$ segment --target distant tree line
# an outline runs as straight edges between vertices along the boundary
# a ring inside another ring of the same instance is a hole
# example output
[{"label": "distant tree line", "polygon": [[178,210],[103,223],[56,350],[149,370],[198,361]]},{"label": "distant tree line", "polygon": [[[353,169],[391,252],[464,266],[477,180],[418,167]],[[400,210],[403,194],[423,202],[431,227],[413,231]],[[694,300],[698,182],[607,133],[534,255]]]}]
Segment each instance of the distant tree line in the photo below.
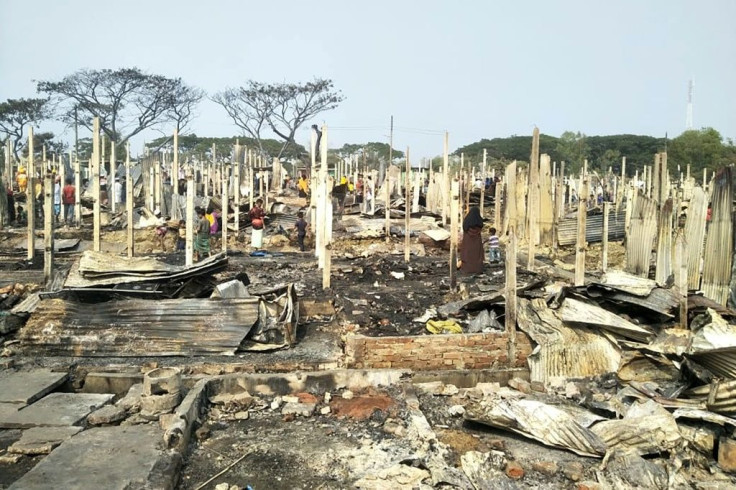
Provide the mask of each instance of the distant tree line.
[{"label": "distant tree line", "polygon": [[[724,139],[717,130],[708,127],[698,130],[689,130],[670,140],[650,136],[629,134],[598,136],[587,136],[579,132],[566,131],[559,138],[544,134],[540,135],[540,153],[549,154],[552,160],[558,162],[565,161],[567,171],[578,173],[584,160],[588,160],[589,171],[606,172],[609,168],[620,174],[622,157],[627,156],[627,173],[632,177],[637,170],[641,173],[643,166],[652,164],[655,154],[666,150],[668,154],[668,163],[673,170],[678,164],[684,173],[688,163],[691,167],[691,173],[698,174],[705,168],[712,170],[725,165],[736,163],[736,147],[731,139]],[[483,149],[487,150],[489,168],[502,169],[508,163],[514,160],[528,162],[530,157],[532,136],[514,136],[503,138],[484,139],[457,149],[453,155],[464,154],[466,161],[475,163],[482,161]]]}]

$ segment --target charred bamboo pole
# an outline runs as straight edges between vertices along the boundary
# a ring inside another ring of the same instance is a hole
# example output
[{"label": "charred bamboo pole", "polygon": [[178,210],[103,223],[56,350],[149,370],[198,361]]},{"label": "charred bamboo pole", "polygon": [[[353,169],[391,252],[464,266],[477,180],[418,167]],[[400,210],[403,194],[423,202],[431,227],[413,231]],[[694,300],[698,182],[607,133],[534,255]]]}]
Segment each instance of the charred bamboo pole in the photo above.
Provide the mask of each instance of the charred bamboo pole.
[{"label": "charred bamboo pole", "polygon": [[45,220],[44,227],[44,281],[47,286],[51,283],[53,275],[53,264],[54,258],[53,254],[54,242],[54,223],[55,219],[54,210],[54,180],[52,172],[47,171],[45,175],[44,184],[44,216]]},{"label": "charred bamboo pole", "polygon": [[610,202],[603,202],[602,246],[602,264],[601,268],[602,272],[606,273],[608,266],[608,244],[609,222]]},{"label": "charred bamboo pole", "polygon": [[442,186],[441,185],[442,193],[442,222],[444,228],[447,224],[447,218],[449,210],[450,193],[449,164],[449,155],[448,151],[449,139],[449,133],[445,130],[443,149],[443,155]]},{"label": "charred bamboo pole", "polygon": [[506,258],[505,267],[506,271],[505,294],[505,330],[508,337],[508,359],[509,365],[514,365],[516,354],[515,340],[516,334],[517,304],[516,284],[517,280],[516,268],[517,254],[517,240],[514,227],[509,227],[508,232],[508,238],[506,250]]},{"label": "charred bamboo pole", "polygon": [[675,283],[678,289],[680,306],[679,311],[680,328],[684,329],[688,329],[688,306],[687,302],[688,290],[688,266],[687,259],[688,253],[686,239],[683,232],[679,231],[675,237],[674,258]]},{"label": "charred bamboo pole", "polygon": [[450,258],[450,285],[453,292],[457,289],[457,271],[458,249],[459,219],[460,197],[460,188],[458,180],[454,179],[451,185],[451,206],[450,215],[451,227],[450,231],[451,235]]},{"label": "charred bamboo pole", "polygon": [[411,194],[411,177],[410,154],[410,148],[407,146],[405,172],[405,221],[404,254],[405,263],[409,263],[410,259],[410,222],[411,214],[410,210]]},{"label": "charred bamboo pole", "polygon": [[588,185],[587,175],[585,175],[581,184],[581,195],[578,204],[578,221],[576,247],[576,256],[574,282],[575,286],[580,286],[584,285],[586,245],[586,225],[587,213],[588,191],[587,189]]}]

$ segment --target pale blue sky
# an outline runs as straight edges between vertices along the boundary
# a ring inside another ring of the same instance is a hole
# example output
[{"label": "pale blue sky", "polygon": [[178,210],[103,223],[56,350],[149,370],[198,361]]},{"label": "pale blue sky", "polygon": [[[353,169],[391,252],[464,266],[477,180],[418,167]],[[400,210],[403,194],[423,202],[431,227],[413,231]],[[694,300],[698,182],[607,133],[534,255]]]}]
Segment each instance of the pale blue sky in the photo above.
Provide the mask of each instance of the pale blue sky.
[{"label": "pale blue sky", "polygon": [[[481,139],[531,133],[535,124],[545,133],[558,136],[567,129],[592,134],[628,133],[675,136],[685,129],[687,80],[695,79],[694,126],[714,126],[726,137],[736,138],[736,0],[666,1],[362,1],[120,1],[0,0],[0,99],[35,96],[34,79],[56,79],[81,68],[113,68],[133,66],[168,76],[178,76],[210,93],[254,79],[261,81],[305,81],[315,76],[332,78],[347,98],[343,105],[319,119],[336,128],[329,133],[330,148],[347,142],[388,141],[389,116],[394,114],[396,127],[450,132],[450,150]],[[191,129],[200,135],[226,135],[239,133],[219,106],[205,100]],[[442,152],[442,135],[396,129],[395,147],[411,146],[414,157],[437,155]],[[307,125],[299,135],[300,143],[308,142]]]}]

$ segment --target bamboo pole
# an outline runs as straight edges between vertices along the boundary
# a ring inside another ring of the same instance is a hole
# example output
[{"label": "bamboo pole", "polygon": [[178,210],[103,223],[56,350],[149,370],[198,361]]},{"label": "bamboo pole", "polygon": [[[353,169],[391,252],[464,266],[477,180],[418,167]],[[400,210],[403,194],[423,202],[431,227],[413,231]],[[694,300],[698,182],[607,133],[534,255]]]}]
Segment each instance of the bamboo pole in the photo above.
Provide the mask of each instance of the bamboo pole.
[{"label": "bamboo pole", "polygon": [[500,181],[495,184],[494,207],[494,225],[500,235],[503,229],[502,222],[502,212],[501,214],[502,206],[502,190],[504,185],[503,181]]},{"label": "bamboo pole", "polygon": [[405,176],[405,217],[404,258],[406,263],[409,263],[410,259],[410,221],[411,213],[410,209],[411,195],[411,177],[410,154],[410,148],[407,147],[406,155]]},{"label": "bamboo pole", "polygon": [[229,199],[228,178],[227,177],[228,173],[227,169],[223,165],[222,192],[221,202],[222,206],[221,212],[222,224],[221,234],[222,252],[226,253],[227,251],[228,232],[227,228]]},{"label": "bamboo pole", "polygon": [[162,193],[161,164],[157,158],[153,160],[154,168],[154,207],[156,208],[161,209]]},{"label": "bamboo pole", "polygon": [[487,162],[487,149],[484,148],[483,153],[483,157],[481,171],[481,179],[482,183],[480,191],[480,212],[481,216],[484,216],[484,209],[485,187],[486,164]]},{"label": "bamboo pole", "polygon": [[126,149],[126,206],[127,228],[127,256],[131,259],[134,255],[134,234],[133,211],[133,184],[131,174],[130,149],[130,143],[128,142]]},{"label": "bamboo pole", "polygon": [[[244,148],[240,146],[238,140],[236,155],[236,160],[233,172],[234,172],[233,179],[233,191],[234,223],[234,234],[237,240],[239,233],[239,216],[241,193],[241,161],[244,155]],[[223,220],[223,227],[226,226]]]},{"label": "bamboo pole", "polygon": [[112,213],[116,213],[117,209],[117,202],[115,189],[116,169],[116,145],[115,141],[111,139],[110,142],[111,146],[110,159],[110,172],[107,179],[108,185],[108,202],[111,203],[111,207]]},{"label": "bamboo pole", "polygon": [[457,261],[458,245],[459,223],[460,193],[459,181],[457,179],[453,179],[451,186],[451,208],[450,212],[451,228],[450,266],[450,284],[452,291],[456,291],[457,287]]},{"label": "bamboo pole", "polygon": [[323,124],[320,143],[321,168],[320,183],[322,188],[320,195],[323,202],[324,216],[324,225],[322,229],[321,255],[323,259],[323,276],[322,274],[323,289],[330,289],[331,271],[331,245],[332,223],[332,200],[330,195],[327,157],[327,126]]},{"label": "bamboo pole", "polygon": [[508,361],[510,366],[514,365],[516,356],[515,339],[516,334],[517,302],[516,286],[517,278],[516,270],[517,264],[517,240],[514,228],[509,226],[506,253],[506,258],[505,267],[506,271],[505,294],[505,331],[508,337]]},{"label": "bamboo pole", "polygon": [[186,224],[185,262],[187,267],[191,267],[193,264],[193,247],[195,222],[194,213],[194,192],[195,194],[193,176],[191,171],[187,171],[186,179],[187,181],[186,216],[185,218]]},{"label": "bamboo pole", "polygon": [[539,177],[540,168],[539,159],[539,130],[536,126],[533,131],[531,158],[529,169],[529,193],[527,217],[528,221],[528,256],[527,269],[534,270],[535,251],[537,242],[539,241],[539,212],[540,200]]},{"label": "bamboo pole", "polygon": [[45,175],[44,184],[44,216],[45,220],[44,229],[44,283],[49,286],[53,277],[53,268],[54,228],[54,223],[55,219],[54,212],[54,179],[52,173],[47,171]]},{"label": "bamboo pole", "polygon": [[609,222],[610,202],[604,202],[603,205],[602,247],[602,272],[606,273],[608,265],[608,244]]},{"label": "bamboo pole", "polygon": [[449,155],[448,151],[449,139],[449,133],[445,130],[443,149],[443,155],[442,186],[441,185],[442,193],[442,222],[444,228],[447,224],[447,218],[449,210],[449,196],[450,192],[449,167]]},{"label": "bamboo pole", "polygon": [[100,167],[101,163],[100,156],[100,133],[99,118],[95,117],[93,121],[93,142],[92,162],[93,203],[93,249],[97,252],[101,251],[100,220],[101,205],[100,192]]},{"label": "bamboo pole", "polygon": [[384,178],[385,198],[385,241],[388,245],[390,242],[390,195],[391,197],[390,188],[390,165],[386,171],[385,180]]},{"label": "bamboo pole", "polygon": [[675,239],[674,256],[674,263],[675,283],[678,288],[680,308],[679,310],[680,328],[684,329],[688,329],[688,260],[687,262],[688,253],[686,239],[684,234],[681,229],[676,235]]},{"label": "bamboo pole", "polygon": [[33,261],[35,257],[35,217],[36,213],[35,206],[35,192],[36,178],[34,158],[34,138],[33,127],[29,127],[28,140],[28,169],[27,167],[28,182],[26,190],[27,218],[28,227],[27,242],[27,258],[29,262]]},{"label": "bamboo pole", "polygon": [[77,229],[82,226],[81,209],[81,172],[80,163],[78,155],[75,155],[74,172],[75,200],[75,210],[74,208],[75,216],[74,218]]},{"label": "bamboo pole", "polygon": [[172,175],[171,179],[172,181],[173,191],[173,195],[178,197],[179,191],[179,160],[178,156],[179,152],[178,143],[178,128],[175,127],[173,137],[173,152]]},{"label": "bamboo pole", "polygon": [[587,176],[585,176],[582,182],[581,189],[581,194],[578,204],[578,227],[577,232],[575,269],[574,282],[575,286],[580,286],[584,285],[585,266],[586,242],[586,225],[587,213],[588,191],[587,189],[588,185]]}]

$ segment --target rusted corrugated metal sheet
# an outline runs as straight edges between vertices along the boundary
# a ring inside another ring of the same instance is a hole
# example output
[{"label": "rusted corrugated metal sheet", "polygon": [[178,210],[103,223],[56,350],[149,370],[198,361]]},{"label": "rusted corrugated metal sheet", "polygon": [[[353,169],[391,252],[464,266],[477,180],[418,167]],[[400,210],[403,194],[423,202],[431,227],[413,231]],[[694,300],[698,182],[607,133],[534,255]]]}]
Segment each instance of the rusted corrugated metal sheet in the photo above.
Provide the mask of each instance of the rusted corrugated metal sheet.
[{"label": "rusted corrugated metal sheet", "polygon": [[633,198],[632,209],[626,244],[626,271],[639,276],[648,277],[653,246],[657,231],[657,202],[638,192]]},{"label": "rusted corrugated metal sheet", "polygon": [[[577,218],[566,218],[561,220],[558,226],[558,242],[560,246],[571,245],[576,243],[577,231]],[[587,243],[602,242],[603,214],[597,215],[588,215],[586,222],[586,239]],[[623,239],[625,235],[625,212],[621,211],[617,213],[613,212],[609,213],[609,228],[608,237],[609,241]]]},{"label": "rusted corrugated metal sheet", "polygon": [[707,231],[703,268],[702,284],[701,288],[706,296],[725,306],[729,293],[729,286],[732,272],[733,230],[732,203],[733,199],[732,172],[729,166],[718,171],[713,182],[712,209],[712,219]]},{"label": "rusted corrugated metal sheet", "polygon": [[259,298],[221,300],[193,299],[151,301],[141,300],[126,300],[92,304],[77,303],[58,299],[42,301],[18,336],[22,347],[28,354],[52,356],[130,357],[220,354],[233,355],[258,319]]}]

